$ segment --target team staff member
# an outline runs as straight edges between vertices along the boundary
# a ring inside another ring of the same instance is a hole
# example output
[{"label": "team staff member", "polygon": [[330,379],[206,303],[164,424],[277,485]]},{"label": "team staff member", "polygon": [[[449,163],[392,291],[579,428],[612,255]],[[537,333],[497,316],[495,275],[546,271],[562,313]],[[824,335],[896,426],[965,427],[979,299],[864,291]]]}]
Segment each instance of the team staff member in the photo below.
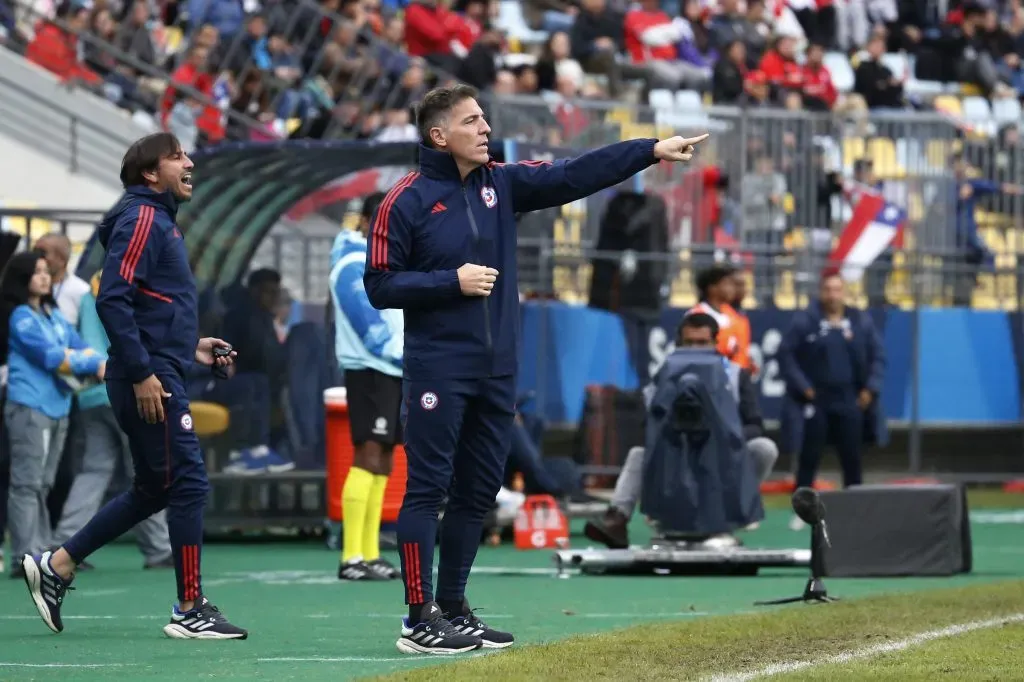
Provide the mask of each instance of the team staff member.
[{"label": "team staff member", "polygon": [[844,487],[860,484],[862,479],[861,450],[864,442],[881,442],[885,436],[885,421],[879,410],[879,395],[884,377],[885,361],[883,346],[871,318],[866,312],[844,305],[845,285],[839,274],[829,273],[822,278],[819,289],[819,301],[795,315],[792,325],[784,337],[778,352],[780,371],[786,385],[782,417],[783,445],[790,452],[800,449],[796,486],[813,485],[825,445],[832,443],[837,449],[842,470]]},{"label": "team staff member", "polygon": [[[452,653],[512,645],[513,635],[488,628],[473,615],[465,598],[465,585],[481,539],[483,520],[501,486],[515,414],[519,303],[516,267],[516,214],[565,204],[621,182],[660,160],[690,161],[694,146],[708,137],[635,140],[598,149],[572,160],[544,163],[499,164],[490,161],[488,151],[489,128],[472,87],[461,85],[427,92],[416,114],[421,139],[419,169],[405,176],[387,195],[373,221],[369,263],[364,278],[369,301],[378,309],[403,309],[405,318],[403,407],[408,483],[397,529],[408,610],[396,647],[406,653]],[[441,532],[436,602],[431,580],[438,512],[447,493],[448,500]]]},{"label": "team staff member", "polygon": [[700,302],[687,313],[704,313],[714,318],[719,327],[718,346],[719,353],[745,370],[751,370],[751,365],[749,353],[750,339],[749,322],[736,311],[731,305],[735,299],[737,269],[728,264],[716,264],[698,273],[696,281]]},{"label": "team staff member", "polygon": [[391,473],[393,448],[399,437],[404,322],[401,310],[377,310],[369,303],[363,284],[370,219],[384,198],[383,192],[364,199],[359,231],[345,230],[337,236],[332,249],[329,278],[334,309],[336,360],[344,373],[352,439],[355,449],[354,462],[346,478],[342,494],[343,522],[343,547],[338,577],[344,580],[385,580],[399,577],[399,571],[380,556],[379,533],[386,486]]},{"label": "team staff member", "polygon": [[111,344],[106,372],[107,392],[119,426],[128,436],[135,473],[133,487],[107,503],[88,523],[57,550],[23,558],[29,592],[44,622],[55,632],[63,631],[60,609],[78,563],[165,507],[179,595],[163,633],[177,639],[245,639],[248,632],[229,623],[201,591],[200,566],[204,511],[209,485],[185,390],[185,378],[193,363],[224,366],[232,363],[231,356],[215,357],[213,350],[230,346],[217,338],[198,339],[197,289],[183,237],[175,223],[178,203],[191,198],[192,163],[173,134],[159,132],[136,141],[124,155],[120,177],[126,193],[98,226],[98,237],[106,253],[95,307]]}]

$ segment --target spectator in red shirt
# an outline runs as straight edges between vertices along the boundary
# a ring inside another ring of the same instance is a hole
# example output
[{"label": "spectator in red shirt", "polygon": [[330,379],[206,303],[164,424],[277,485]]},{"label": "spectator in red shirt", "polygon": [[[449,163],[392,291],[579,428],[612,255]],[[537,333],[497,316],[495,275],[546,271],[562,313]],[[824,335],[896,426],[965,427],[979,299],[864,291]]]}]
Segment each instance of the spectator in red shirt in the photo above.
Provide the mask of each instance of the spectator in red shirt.
[{"label": "spectator in red shirt", "polygon": [[832,110],[838,97],[838,93],[834,86],[831,76],[828,70],[823,64],[825,49],[821,44],[812,44],[807,48],[805,63],[803,67],[803,100],[806,108],[816,111]]},{"label": "spectator in red shirt", "polygon": [[637,8],[631,10],[625,15],[624,28],[624,43],[637,75],[643,75],[652,87],[661,87],[673,89],[685,87],[701,89],[708,83],[710,75],[709,70],[679,60],[679,45],[682,40],[693,35],[689,23],[684,19],[678,18],[673,20],[660,8],[659,0],[640,0]]},{"label": "spectator in red shirt", "polygon": [[429,62],[450,73],[457,72],[462,59],[468,52],[459,40],[465,29],[463,20],[459,16],[445,8],[436,0],[415,0],[408,5],[405,15],[405,40],[407,52],[413,57],[423,57]]},{"label": "spectator in red shirt", "polygon": [[101,78],[80,61],[78,55],[78,40],[75,32],[85,31],[88,27],[89,11],[84,5],[65,1],[58,9],[55,17],[65,21],[70,31],[66,31],[55,24],[45,21],[40,21],[36,28],[35,36],[26,49],[25,56],[28,60],[46,69],[66,81],[77,81],[90,85],[100,85]]},{"label": "spectator in red shirt", "polygon": [[196,125],[207,143],[217,143],[225,138],[225,128],[221,110],[212,103],[214,79],[207,69],[209,50],[204,46],[193,45],[189,49],[186,61],[174,71],[168,86],[161,101],[161,123],[166,128],[168,116],[177,98],[175,85],[187,86],[197,91],[206,98],[202,111],[197,119]]},{"label": "spectator in red shirt", "polygon": [[767,52],[762,59],[758,69],[765,74],[768,81],[778,92],[780,97],[785,94],[781,91],[790,89],[801,90],[803,85],[803,70],[796,61],[796,39],[787,35],[777,35],[774,47]]}]

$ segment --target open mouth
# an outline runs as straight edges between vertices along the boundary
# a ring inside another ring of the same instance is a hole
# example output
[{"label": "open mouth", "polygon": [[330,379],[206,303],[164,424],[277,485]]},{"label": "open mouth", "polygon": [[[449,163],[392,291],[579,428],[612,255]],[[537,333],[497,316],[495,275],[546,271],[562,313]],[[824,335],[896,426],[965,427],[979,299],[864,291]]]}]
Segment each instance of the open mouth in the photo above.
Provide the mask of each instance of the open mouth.
[{"label": "open mouth", "polygon": [[181,178],[182,184],[188,187],[192,187],[192,177],[191,173],[185,173]]}]

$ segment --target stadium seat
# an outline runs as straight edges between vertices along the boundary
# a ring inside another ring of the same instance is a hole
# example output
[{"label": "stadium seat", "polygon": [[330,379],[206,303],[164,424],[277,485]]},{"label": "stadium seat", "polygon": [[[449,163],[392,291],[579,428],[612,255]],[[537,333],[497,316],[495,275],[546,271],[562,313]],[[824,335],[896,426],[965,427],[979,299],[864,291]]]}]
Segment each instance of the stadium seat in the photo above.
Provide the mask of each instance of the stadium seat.
[{"label": "stadium seat", "polygon": [[900,80],[907,78],[911,75],[910,68],[910,63],[906,54],[901,52],[891,52],[883,55],[880,61],[885,66],[893,73],[894,77]]},{"label": "stadium seat", "polygon": [[667,89],[652,89],[649,94],[648,101],[649,106],[656,110],[672,110],[675,106],[675,101],[672,91]]},{"label": "stadium seat", "polygon": [[992,113],[993,117],[998,124],[1008,124],[1017,123],[1021,120],[1022,114],[1022,108],[1019,100],[1014,98],[1001,98],[994,101],[992,107]]},{"label": "stadium seat", "polygon": [[683,112],[701,112],[703,108],[701,97],[698,92],[691,90],[681,90],[676,93],[675,102],[678,111]]},{"label": "stadium seat", "polygon": [[936,97],[933,103],[934,110],[954,116],[959,117],[962,115],[962,108],[960,99],[953,95],[944,94]]},{"label": "stadium seat", "polygon": [[969,122],[974,123],[989,123],[992,119],[992,112],[988,100],[982,97],[976,96],[967,96],[962,101],[962,117]]},{"label": "stadium seat", "polygon": [[896,148],[892,140],[887,138],[873,138],[867,142],[867,156],[873,161],[875,173],[882,179],[895,179],[905,177],[906,171],[898,162]]},{"label": "stadium seat", "polygon": [[823,64],[830,73],[834,85],[837,90],[842,93],[846,93],[852,91],[854,84],[854,72],[846,55],[839,52],[829,52],[824,55]]}]

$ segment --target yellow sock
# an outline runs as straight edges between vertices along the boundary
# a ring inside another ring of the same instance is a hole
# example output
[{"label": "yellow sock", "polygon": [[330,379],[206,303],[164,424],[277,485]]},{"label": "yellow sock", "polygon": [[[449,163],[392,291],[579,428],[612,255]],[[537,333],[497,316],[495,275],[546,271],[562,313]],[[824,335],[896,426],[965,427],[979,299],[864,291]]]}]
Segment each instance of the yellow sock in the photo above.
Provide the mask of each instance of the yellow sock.
[{"label": "yellow sock", "polygon": [[346,562],[361,555],[363,547],[363,531],[366,521],[368,504],[374,477],[369,471],[352,466],[348,474],[344,485],[342,497],[343,519],[343,544],[342,561]]},{"label": "yellow sock", "polygon": [[383,504],[388,480],[388,476],[374,475],[369,497],[363,533],[363,543],[364,547],[363,558],[369,562],[380,557],[379,544],[379,539]]}]

